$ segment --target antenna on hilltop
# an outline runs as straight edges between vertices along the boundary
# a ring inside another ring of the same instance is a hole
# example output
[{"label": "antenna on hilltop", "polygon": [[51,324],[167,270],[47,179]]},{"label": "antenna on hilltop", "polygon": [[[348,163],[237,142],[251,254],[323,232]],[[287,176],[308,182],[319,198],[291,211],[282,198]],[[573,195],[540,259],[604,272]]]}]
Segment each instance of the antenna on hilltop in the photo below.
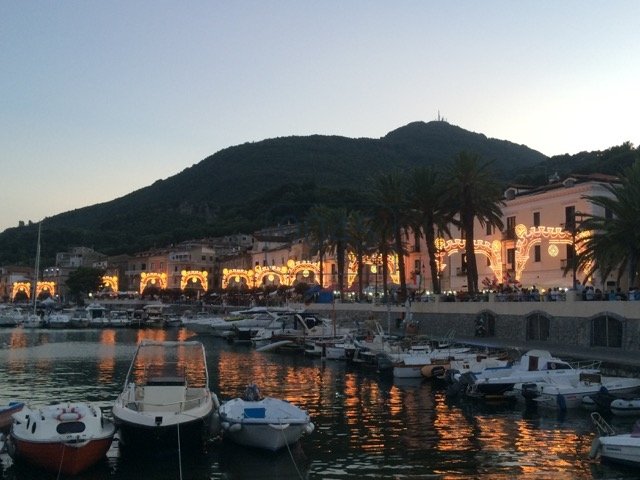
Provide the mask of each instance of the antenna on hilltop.
[{"label": "antenna on hilltop", "polygon": [[440,115],[440,111],[438,108],[437,121],[440,122],[447,122],[446,118]]}]

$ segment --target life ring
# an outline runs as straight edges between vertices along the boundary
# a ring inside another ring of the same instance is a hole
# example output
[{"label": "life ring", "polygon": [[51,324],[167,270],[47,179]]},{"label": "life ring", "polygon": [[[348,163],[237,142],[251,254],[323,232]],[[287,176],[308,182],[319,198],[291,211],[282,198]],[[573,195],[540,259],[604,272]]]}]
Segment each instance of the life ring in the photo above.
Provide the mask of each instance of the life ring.
[{"label": "life ring", "polygon": [[77,421],[82,418],[82,414],[74,407],[69,409],[63,408],[61,412],[56,417],[57,420],[61,422]]}]

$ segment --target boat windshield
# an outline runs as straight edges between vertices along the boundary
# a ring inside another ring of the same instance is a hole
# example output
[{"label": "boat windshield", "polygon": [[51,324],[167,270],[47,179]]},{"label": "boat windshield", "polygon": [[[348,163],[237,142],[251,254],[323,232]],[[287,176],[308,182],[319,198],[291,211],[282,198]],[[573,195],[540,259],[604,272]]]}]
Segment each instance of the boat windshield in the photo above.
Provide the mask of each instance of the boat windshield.
[{"label": "boat windshield", "polygon": [[174,385],[179,384],[200,388],[208,386],[208,375],[204,350],[200,342],[154,342],[152,343],[143,343],[139,346],[131,367],[128,377],[128,382],[133,382],[139,385],[150,384]]}]

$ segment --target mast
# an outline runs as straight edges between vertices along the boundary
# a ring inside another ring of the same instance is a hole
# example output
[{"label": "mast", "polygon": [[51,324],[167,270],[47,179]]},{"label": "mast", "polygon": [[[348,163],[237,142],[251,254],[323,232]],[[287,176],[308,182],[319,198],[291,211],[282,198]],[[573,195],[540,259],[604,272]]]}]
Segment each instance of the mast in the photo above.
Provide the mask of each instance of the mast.
[{"label": "mast", "polygon": [[41,221],[38,225],[38,231],[37,244],[35,266],[35,275],[33,289],[33,312],[35,316],[37,314],[36,303],[37,285],[39,277],[39,271],[41,243],[40,241],[41,237]]}]

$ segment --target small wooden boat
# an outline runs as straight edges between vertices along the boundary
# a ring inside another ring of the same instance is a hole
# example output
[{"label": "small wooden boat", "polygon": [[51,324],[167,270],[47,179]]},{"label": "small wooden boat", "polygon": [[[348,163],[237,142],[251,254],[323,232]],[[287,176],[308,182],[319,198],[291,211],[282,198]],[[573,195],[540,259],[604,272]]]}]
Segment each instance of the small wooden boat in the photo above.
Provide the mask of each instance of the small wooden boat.
[{"label": "small wooden boat", "polygon": [[16,461],[22,460],[52,472],[68,475],[76,475],[90,468],[102,459],[110,448],[115,432],[115,425],[103,416],[100,408],[89,403],[59,403],[36,409],[26,407],[13,415],[13,422],[7,444],[7,452]]},{"label": "small wooden boat", "polygon": [[311,421],[307,412],[286,401],[270,397],[261,397],[259,390],[256,385],[249,385],[243,397],[230,400],[219,406],[220,418],[223,434],[238,444],[275,451],[296,442],[305,434],[311,433],[314,429],[314,425]]}]

